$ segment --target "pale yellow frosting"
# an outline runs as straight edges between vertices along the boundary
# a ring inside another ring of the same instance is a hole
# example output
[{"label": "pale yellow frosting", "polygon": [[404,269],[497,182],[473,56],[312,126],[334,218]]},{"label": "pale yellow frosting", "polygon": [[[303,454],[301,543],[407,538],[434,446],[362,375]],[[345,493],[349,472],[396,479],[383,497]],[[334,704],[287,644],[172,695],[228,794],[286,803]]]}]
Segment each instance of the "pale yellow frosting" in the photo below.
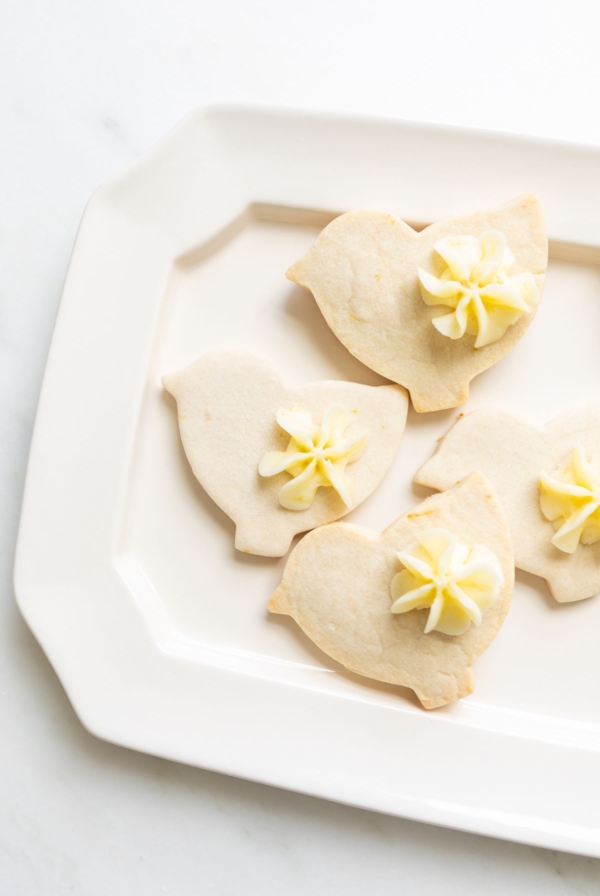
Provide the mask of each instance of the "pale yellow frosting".
[{"label": "pale yellow frosting", "polygon": [[396,554],[405,568],[394,576],[391,584],[392,602],[391,613],[405,613],[415,609],[430,608],[424,632],[428,633],[434,630],[450,635],[461,635],[472,625],[480,625],[483,614],[497,599],[505,582],[499,560],[490,549],[482,545],[468,546],[459,542],[455,536],[445,529],[431,528],[420,533],[416,544],[409,550]]},{"label": "pale yellow frosting", "polygon": [[566,553],[574,553],[580,542],[585,545],[592,544],[600,540],[600,455],[593,455],[588,459],[584,448],[581,444],[577,444],[569,460],[551,476],[542,471],[540,481],[540,500],[542,512],[548,520],[553,522],[556,533],[552,539],[552,544]]},{"label": "pale yellow frosting", "polygon": [[333,487],[345,504],[350,507],[352,499],[352,484],[344,470],[347,465],[357,460],[363,452],[366,444],[367,433],[363,432],[351,439],[344,438],[344,433],[351,420],[351,413],[342,404],[332,404],[324,412],[321,426],[313,424],[310,414],[298,407],[291,410],[280,409],[276,417],[279,426],[291,436],[286,452],[276,451],[268,452],[262,458],[259,465],[260,476],[269,477],[285,471],[293,477],[279,491],[279,500],[282,506],[290,510],[304,510],[311,506],[318,487]]},{"label": "pale yellow frosting", "polygon": [[538,303],[539,295],[535,279],[529,271],[509,277],[509,272],[514,263],[514,256],[508,247],[505,235],[499,231],[488,231],[480,239],[470,236],[447,237],[437,242],[433,248],[447,265],[439,278],[419,268],[418,273],[423,301],[429,305],[445,305],[453,309],[451,313],[434,318],[432,323],[440,333],[452,339],[459,339],[466,333],[476,335],[475,347],[479,348],[499,340],[510,326],[524,314],[530,312]]}]

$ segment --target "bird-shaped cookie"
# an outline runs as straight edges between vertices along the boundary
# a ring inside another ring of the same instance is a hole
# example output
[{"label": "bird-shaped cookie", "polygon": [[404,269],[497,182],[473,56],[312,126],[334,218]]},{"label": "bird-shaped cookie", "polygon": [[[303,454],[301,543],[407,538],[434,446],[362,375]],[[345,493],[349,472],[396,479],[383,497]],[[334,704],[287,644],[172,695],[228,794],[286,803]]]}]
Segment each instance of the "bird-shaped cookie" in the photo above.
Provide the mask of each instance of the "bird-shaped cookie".
[{"label": "bird-shaped cookie", "polygon": [[193,473],[208,493],[236,524],[235,546],[241,551],[267,556],[283,556],[288,550],[294,535],[337,519],[359,505],[379,484],[396,455],[405,427],[408,399],[405,389],[391,384],[375,387],[340,381],[313,382],[300,388],[288,388],[267,358],[251,350],[231,348],[208,352],[185,369],[163,376],[163,387],[176,398],[181,439]]},{"label": "bird-shaped cookie", "polygon": [[504,508],[512,533],[517,567],[546,579],[551,592],[558,602],[572,602],[600,593],[600,406],[587,406],[563,413],[541,429],[509,412],[496,409],[482,409],[466,415],[459,420],[442,440],[435,454],[416,474],[415,482],[441,491],[475,470],[481,471],[491,482]]},{"label": "bird-shaped cookie", "polygon": [[512,544],[507,522],[488,481],[480,474],[472,474],[453,490],[431,497],[389,526],[383,533],[343,522],[325,526],[306,535],[290,554],[281,583],[267,604],[270,612],[290,615],[321,650],[350,670],[368,678],[412,688],[425,708],[436,708],[472,693],[474,686],[472,664],[496,636],[510,607],[514,576]]},{"label": "bird-shaped cookie", "polygon": [[392,215],[360,209],[337,217],[324,229],[307,255],[288,269],[287,278],[311,290],[329,326],[347,349],[367,366],[409,390],[416,411],[432,411],[459,406],[467,401],[471,379],[503,357],[520,339],[533,320],[541,297],[547,263],[547,239],[540,203],[530,193],[492,211],[467,214],[435,223],[418,232]]}]

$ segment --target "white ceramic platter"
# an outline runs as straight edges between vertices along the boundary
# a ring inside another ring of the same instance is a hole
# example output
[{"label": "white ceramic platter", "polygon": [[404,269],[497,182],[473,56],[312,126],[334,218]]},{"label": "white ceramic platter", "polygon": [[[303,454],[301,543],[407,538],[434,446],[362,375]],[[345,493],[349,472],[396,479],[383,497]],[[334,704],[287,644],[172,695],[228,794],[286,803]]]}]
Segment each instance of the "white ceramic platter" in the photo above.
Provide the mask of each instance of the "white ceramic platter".
[{"label": "white ceramic platter", "polygon": [[[71,261],[45,376],[31,453],[16,565],[16,588],[20,609],[54,665],[83,724],[98,736],[131,748],[344,802],[458,828],[600,856],[600,597],[568,606],[555,604],[542,581],[520,573],[508,622],[477,666],[474,696],[440,711],[424,712],[408,692],[348,674],[313,647],[289,618],[267,616],[265,604],[280,577],[285,562],[238,554],[233,547],[233,525],[212,503],[192,477],[180,446],[173,403],[161,390],[160,376],[218,345],[243,344],[265,351],[293,384],[324,377],[382,382],[347,353],[328,329],[309,294],[285,281],[284,272],[311,244],[319,230],[337,211],[371,206],[419,223],[496,204],[533,189],[542,199],[552,242],[546,293],[534,324],[511,354],[473,382],[468,409],[498,403],[541,423],[576,404],[600,399],[600,150],[390,121],[351,119],[227,107],[194,113],[126,173],[99,189],[86,210]],[[454,411],[411,417],[396,463],[376,493],[348,519],[380,529],[426,495],[410,481],[457,415]]]}]

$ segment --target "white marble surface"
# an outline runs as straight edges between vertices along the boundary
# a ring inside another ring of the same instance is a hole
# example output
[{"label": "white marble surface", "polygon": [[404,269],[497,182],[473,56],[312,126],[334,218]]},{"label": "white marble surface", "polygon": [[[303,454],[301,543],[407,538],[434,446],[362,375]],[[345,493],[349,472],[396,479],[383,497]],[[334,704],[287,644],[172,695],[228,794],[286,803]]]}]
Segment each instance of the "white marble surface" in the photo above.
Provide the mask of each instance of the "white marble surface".
[{"label": "white marble surface", "polygon": [[0,147],[0,481],[0,710],[0,892],[9,896],[76,894],[178,894],[359,894],[383,891],[421,894],[458,893],[600,894],[600,862],[471,836],[350,809],[138,755],[95,740],[80,727],[53,672],[14,608],[11,580],[15,536],[35,407],[65,269],[83,205],[97,183],[124,167],[191,108],[218,99],[249,100],[335,110],[376,112],[401,117],[500,128],[600,144],[597,88],[600,83],[600,6],[577,1],[508,0],[501,6],[466,0],[403,3],[306,0],[302,3],[225,0],[211,4],[196,0],[52,0],[4,0],[0,8],[0,106],[3,120]]}]

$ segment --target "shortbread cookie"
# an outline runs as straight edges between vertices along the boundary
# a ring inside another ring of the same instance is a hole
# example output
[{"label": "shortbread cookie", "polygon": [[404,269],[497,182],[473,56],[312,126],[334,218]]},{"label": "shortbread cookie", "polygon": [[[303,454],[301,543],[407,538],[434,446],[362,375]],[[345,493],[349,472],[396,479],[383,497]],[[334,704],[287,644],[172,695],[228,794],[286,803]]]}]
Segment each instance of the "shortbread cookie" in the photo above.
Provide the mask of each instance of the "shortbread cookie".
[{"label": "shortbread cookie", "polygon": [[396,455],[405,427],[408,399],[405,389],[392,385],[373,387],[340,381],[315,382],[297,389],[287,388],[272,365],[262,355],[243,349],[223,349],[206,354],[185,369],[163,377],[164,387],[177,401],[181,439],[194,474],[211,497],[236,524],[235,546],[241,551],[267,556],[284,556],[295,535],[341,517],[360,504],[376,488]]},{"label": "shortbread cookie", "polygon": [[486,478],[474,473],[453,490],[431,497],[392,524],[382,534],[352,524],[336,523],[311,532],[296,546],[287,563],[283,579],[267,605],[271,612],[290,615],[321,650],[350,670],[366,677],[412,688],[425,708],[440,707],[474,691],[473,662],[495,638],[509,609],[514,581],[513,552],[508,524]]},{"label": "shortbread cookie", "polygon": [[392,215],[374,211],[355,211],[339,216],[325,228],[308,254],[287,271],[288,278],[311,290],[329,326],[350,352],[375,371],[409,389],[416,411],[432,411],[459,406],[467,401],[471,379],[500,359],[517,343],[534,318],[541,296],[547,263],[547,240],[540,203],[531,193],[492,211],[467,214],[433,224],[419,233]]},{"label": "shortbread cookie", "polygon": [[461,418],[441,442],[435,455],[416,473],[415,482],[440,490],[446,489],[474,470],[478,470],[488,477],[504,507],[513,537],[516,566],[546,579],[551,592],[558,602],[578,601],[600,592],[600,406],[589,406],[564,413],[542,428],[536,427],[508,412],[494,409],[478,410]]}]

